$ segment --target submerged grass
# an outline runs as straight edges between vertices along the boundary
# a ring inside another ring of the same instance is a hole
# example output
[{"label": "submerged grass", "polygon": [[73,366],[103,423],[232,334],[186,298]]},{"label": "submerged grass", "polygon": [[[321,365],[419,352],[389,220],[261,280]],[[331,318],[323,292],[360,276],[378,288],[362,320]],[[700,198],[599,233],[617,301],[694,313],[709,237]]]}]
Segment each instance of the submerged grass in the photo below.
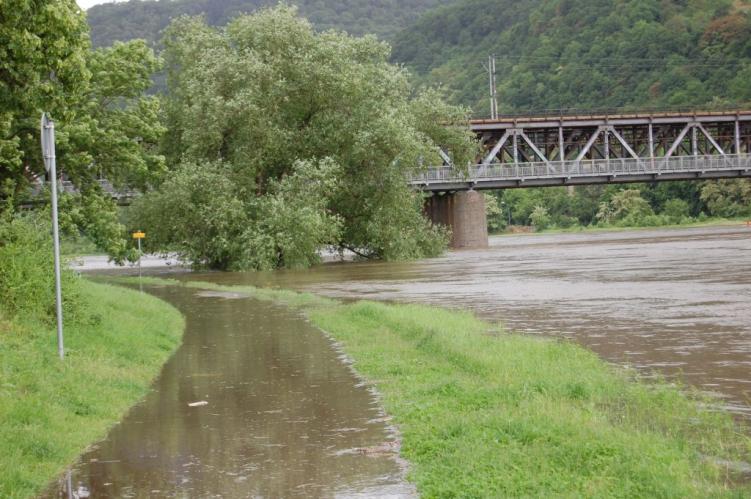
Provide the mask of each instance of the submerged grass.
[{"label": "submerged grass", "polygon": [[128,408],[145,394],[151,381],[179,343],[185,325],[177,309],[153,297],[126,289],[81,281],[81,298],[87,305],[88,319],[68,326],[65,331],[66,359],[62,363],[57,356],[56,333],[48,323],[26,318],[0,320],[0,497],[26,497],[38,494],[49,481],[63,471],[88,445],[104,436],[108,428],[117,422]]},{"label": "submerged grass", "polygon": [[411,464],[410,478],[424,497],[746,497],[751,491],[747,486],[731,486],[730,472],[724,462],[746,460],[751,452],[751,442],[727,413],[707,409],[707,401],[664,382],[640,382],[634,372],[611,366],[586,349],[569,342],[534,338],[509,333],[468,313],[415,305],[393,305],[364,301],[349,304],[293,292],[188,282],[181,284],[196,288],[238,291],[304,308],[312,322],[332,335],[355,361],[355,368],[380,390],[384,407],[400,429],[403,439],[401,453]]}]

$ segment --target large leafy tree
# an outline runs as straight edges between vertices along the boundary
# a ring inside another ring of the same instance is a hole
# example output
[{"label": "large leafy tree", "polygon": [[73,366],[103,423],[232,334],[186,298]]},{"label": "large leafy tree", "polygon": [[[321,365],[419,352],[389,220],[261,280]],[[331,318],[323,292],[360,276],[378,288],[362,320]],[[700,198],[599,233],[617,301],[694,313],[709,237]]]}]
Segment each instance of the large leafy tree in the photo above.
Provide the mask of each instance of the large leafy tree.
[{"label": "large leafy tree", "polygon": [[[258,268],[305,265],[315,260],[315,251],[323,244],[350,249],[367,257],[404,258],[436,253],[444,245],[444,236],[421,217],[421,197],[408,188],[404,175],[420,164],[440,163],[439,148],[449,151],[457,164],[466,164],[474,155],[475,144],[466,126],[466,111],[445,104],[435,90],[413,95],[405,69],[388,63],[389,47],[373,37],[356,38],[337,32],[318,33],[292,9],[283,6],[236,18],[224,29],[209,28],[200,18],[181,18],[169,27],[165,41],[169,91],[166,149],[170,164],[185,164],[171,173],[159,192],[142,200],[140,212],[162,239],[160,248],[176,248],[194,262],[226,268]],[[226,207],[226,217],[236,217],[239,209],[251,230],[243,231],[231,224],[209,224],[227,228],[214,236],[227,242],[219,259],[212,248],[196,254],[194,240],[161,216],[147,216],[162,204],[183,212],[192,198],[199,201],[215,222],[218,207]],[[185,187],[205,175],[222,177],[222,196],[208,197]],[[174,201],[187,194],[185,207]],[[238,246],[227,255],[223,251]]]},{"label": "large leafy tree", "polygon": [[6,189],[21,190],[30,179],[42,173],[38,137],[39,117],[42,110],[50,112],[56,119],[67,120],[73,118],[70,102],[81,102],[91,75],[86,67],[86,52],[88,48],[88,36],[84,15],[73,1],[4,0],[0,15],[0,180]]},{"label": "large leafy tree", "polygon": [[99,189],[98,178],[105,177],[118,186],[144,187],[164,169],[164,158],[159,154],[158,146],[163,130],[159,120],[159,100],[142,95],[151,83],[151,75],[159,68],[159,60],[143,41],[120,43],[108,48],[91,51],[85,16],[73,0],[3,0],[0,16],[0,200],[4,209],[13,210],[28,198],[28,188],[44,176],[39,143],[39,120],[42,112],[49,112],[56,122],[58,170],[75,184],[81,194],[64,201],[66,220],[87,231],[94,239],[115,256],[124,256],[123,226],[118,225],[114,203]]}]

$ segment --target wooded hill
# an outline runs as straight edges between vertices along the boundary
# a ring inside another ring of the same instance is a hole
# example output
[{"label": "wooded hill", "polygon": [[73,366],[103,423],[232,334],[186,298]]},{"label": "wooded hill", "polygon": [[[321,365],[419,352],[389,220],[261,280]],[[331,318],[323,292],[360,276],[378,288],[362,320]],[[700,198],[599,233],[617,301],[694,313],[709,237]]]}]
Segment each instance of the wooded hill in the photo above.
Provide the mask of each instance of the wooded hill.
[{"label": "wooded hill", "polygon": [[412,67],[422,83],[443,84],[454,100],[470,106],[481,116],[489,113],[487,75],[482,64],[492,52],[498,56],[497,69],[501,112],[572,108],[655,107],[688,106],[713,107],[751,101],[751,4],[746,0],[460,0],[425,13],[414,26],[401,32],[394,40],[393,59]]},{"label": "wooded hill", "polygon": [[[110,46],[115,40],[124,41],[137,38],[145,39],[153,44],[161,38],[161,31],[169,24],[170,20],[184,14],[191,15],[204,15],[208,24],[215,26],[223,25],[240,13],[250,13],[262,7],[276,5],[279,0],[163,0],[153,1],[131,0],[126,2],[97,5],[87,11],[93,46]],[[373,33],[384,39],[389,39],[399,31],[414,22],[422,12],[439,5],[451,3],[451,0],[297,0],[286,3],[298,6],[300,14],[310,20],[318,30],[334,28],[343,30],[354,35]]]}]

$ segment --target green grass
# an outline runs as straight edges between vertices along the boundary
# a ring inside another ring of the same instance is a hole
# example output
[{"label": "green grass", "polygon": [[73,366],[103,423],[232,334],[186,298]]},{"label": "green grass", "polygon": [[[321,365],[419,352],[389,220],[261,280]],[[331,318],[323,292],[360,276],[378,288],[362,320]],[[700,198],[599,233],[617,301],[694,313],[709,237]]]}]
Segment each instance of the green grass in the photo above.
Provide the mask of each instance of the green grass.
[{"label": "green grass", "polygon": [[567,228],[555,227],[539,231],[514,233],[508,232],[501,232],[490,234],[493,236],[513,236],[543,234],[578,233],[583,232],[616,232],[652,230],[677,229],[711,227],[721,227],[745,225],[749,217],[740,217],[738,218],[711,218],[680,224],[675,224],[648,226],[590,225],[592,226],[575,225]]},{"label": "green grass", "polygon": [[751,493],[748,487],[730,485],[730,471],[714,462],[747,460],[751,451],[751,441],[727,413],[707,409],[709,401],[664,382],[641,382],[634,372],[611,366],[586,349],[569,342],[541,339],[508,333],[467,313],[415,305],[393,305],[363,301],[347,305],[306,294],[244,287],[227,287],[188,281],[190,287],[238,291],[304,308],[313,323],[335,337],[355,361],[355,369],[379,389],[384,407],[402,432],[402,455],[411,463],[409,476],[424,497],[744,497]]},{"label": "green grass", "polygon": [[27,318],[5,319],[0,315],[0,486],[0,497],[27,497],[36,495],[89,445],[102,437],[146,391],[163,364],[179,344],[184,326],[183,319],[177,310],[156,298],[130,290],[82,281],[80,288],[82,303],[86,303],[86,319],[65,327],[66,356],[64,363],[57,358],[56,332],[48,323]]}]

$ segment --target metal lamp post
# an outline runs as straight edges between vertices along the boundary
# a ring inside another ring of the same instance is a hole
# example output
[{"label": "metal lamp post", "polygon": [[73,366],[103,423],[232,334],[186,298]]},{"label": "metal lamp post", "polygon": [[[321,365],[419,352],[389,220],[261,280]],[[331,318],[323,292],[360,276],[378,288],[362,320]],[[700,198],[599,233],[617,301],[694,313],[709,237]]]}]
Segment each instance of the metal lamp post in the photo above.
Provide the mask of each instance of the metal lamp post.
[{"label": "metal lamp post", "polygon": [[55,150],[55,139],[54,122],[48,117],[46,113],[43,113],[41,119],[41,139],[42,153],[46,170],[50,179],[51,187],[52,215],[53,235],[55,278],[56,308],[58,351],[60,359],[64,359],[63,323],[62,312],[61,283],[60,254],[57,194],[58,187],[57,180]]}]

